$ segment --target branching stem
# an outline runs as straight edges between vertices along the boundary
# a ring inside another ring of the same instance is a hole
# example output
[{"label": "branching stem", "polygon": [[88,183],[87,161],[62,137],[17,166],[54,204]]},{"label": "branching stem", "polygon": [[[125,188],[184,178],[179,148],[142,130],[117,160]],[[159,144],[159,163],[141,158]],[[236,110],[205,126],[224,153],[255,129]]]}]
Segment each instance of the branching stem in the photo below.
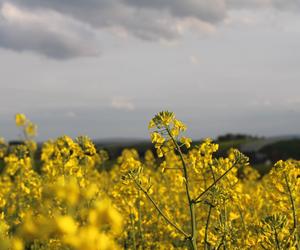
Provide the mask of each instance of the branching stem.
[{"label": "branching stem", "polygon": [[196,250],[197,249],[196,238],[196,225],[195,208],[195,204],[191,197],[190,193],[189,184],[189,180],[186,163],[185,162],[181,148],[178,144],[174,137],[173,137],[169,128],[167,126],[167,131],[176,149],[179,154],[182,164],[183,169],[183,173],[185,180],[185,188],[189,206],[190,213],[191,229],[191,235],[189,238],[190,242],[191,240],[192,249]]},{"label": "branching stem", "polygon": [[297,250],[299,250],[298,234],[297,229],[297,217],[296,213],[295,202],[292,193],[290,185],[288,181],[288,178],[286,172],[284,172],[284,177],[285,181],[288,191],[291,204],[292,208],[293,218],[293,228],[295,235],[296,244]]},{"label": "branching stem", "polygon": [[194,203],[200,203],[199,199],[204,195],[212,188],[225,176],[234,168],[237,162],[236,162],[228,169],[219,177],[207,188],[200,194],[194,199]]},{"label": "branching stem", "polygon": [[169,219],[159,207],[157,203],[154,200],[149,194],[147,190],[143,187],[141,185],[135,178],[134,181],[138,188],[143,192],[153,205],[161,216],[172,226],[179,232],[185,236],[187,238],[188,238],[191,236],[188,234],[173,222]]}]

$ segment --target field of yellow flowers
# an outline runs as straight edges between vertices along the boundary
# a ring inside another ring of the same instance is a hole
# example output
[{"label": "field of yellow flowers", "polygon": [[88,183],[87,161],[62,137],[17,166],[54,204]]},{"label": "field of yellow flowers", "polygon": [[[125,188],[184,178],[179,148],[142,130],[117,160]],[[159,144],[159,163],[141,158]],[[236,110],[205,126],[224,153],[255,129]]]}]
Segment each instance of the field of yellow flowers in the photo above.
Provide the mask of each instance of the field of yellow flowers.
[{"label": "field of yellow flowers", "polygon": [[16,124],[24,134],[24,143],[9,147],[4,140],[0,138],[0,159],[2,163],[0,171],[0,250],[47,249],[109,250],[120,249],[247,249],[300,249],[299,213],[300,209],[300,162],[295,160],[279,161],[268,174],[262,177],[248,164],[248,158],[237,150],[231,149],[226,158],[217,158],[213,155],[218,149],[218,145],[208,138],[199,146],[191,147],[191,139],[184,136],[186,125],[176,118],[174,113],[165,111],[157,114],[149,123],[151,138],[156,150],[155,154],[148,150],[145,155],[140,156],[135,149],[125,149],[110,170],[105,170],[102,165],[109,158],[105,151],[97,151],[89,137],[79,137],[75,139],[65,136],[43,143],[40,159],[34,157],[37,146],[34,140],[37,127],[22,114],[16,114]]}]

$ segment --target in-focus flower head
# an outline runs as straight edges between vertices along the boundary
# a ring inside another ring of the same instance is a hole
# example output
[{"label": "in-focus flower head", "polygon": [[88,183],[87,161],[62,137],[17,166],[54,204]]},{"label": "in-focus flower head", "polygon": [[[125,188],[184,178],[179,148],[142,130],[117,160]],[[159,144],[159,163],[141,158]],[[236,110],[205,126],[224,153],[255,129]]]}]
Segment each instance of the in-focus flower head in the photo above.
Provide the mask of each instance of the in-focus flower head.
[{"label": "in-focus flower head", "polygon": [[180,133],[185,131],[186,127],[184,123],[177,119],[176,118],[174,113],[169,111],[161,111],[150,121],[149,125],[149,129],[152,129],[151,136],[151,140],[154,145],[156,149],[157,156],[161,158],[165,155],[165,153],[169,152],[175,148],[176,146],[174,143],[175,140],[180,142],[188,148],[191,146],[192,139],[184,137],[180,138]]},{"label": "in-focus flower head", "polygon": [[175,119],[175,114],[172,112],[166,111],[162,111],[155,115],[155,117],[150,121],[149,125],[149,129],[154,128],[155,128],[155,126],[160,129],[161,128],[166,127],[164,126],[169,126],[171,122],[173,122]]}]

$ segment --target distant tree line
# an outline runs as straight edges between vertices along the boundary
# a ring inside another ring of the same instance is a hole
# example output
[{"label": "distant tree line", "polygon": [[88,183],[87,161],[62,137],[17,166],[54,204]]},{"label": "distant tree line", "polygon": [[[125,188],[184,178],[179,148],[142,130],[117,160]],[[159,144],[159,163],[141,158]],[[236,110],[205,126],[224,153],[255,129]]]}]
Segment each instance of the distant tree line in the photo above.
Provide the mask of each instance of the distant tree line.
[{"label": "distant tree line", "polygon": [[227,134],[221,135],[217,137],[217,141],[220,142],[235,140],[244,140],[253,139],[257,139],[260,137],[251,135],[236,133],[238,134],[228,133]]}]

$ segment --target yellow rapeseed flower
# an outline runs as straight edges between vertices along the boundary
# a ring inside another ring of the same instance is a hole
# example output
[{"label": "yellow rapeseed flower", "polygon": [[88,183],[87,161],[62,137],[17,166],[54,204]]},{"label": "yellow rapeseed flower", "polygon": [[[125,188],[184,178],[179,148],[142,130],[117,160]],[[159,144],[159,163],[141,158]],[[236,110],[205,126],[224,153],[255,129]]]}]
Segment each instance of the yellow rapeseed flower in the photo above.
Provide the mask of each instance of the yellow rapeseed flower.
[{"label": "yellow rapeseed flower", "polygon": [[25,114],[19,113],[15,115],[15,122],[17,126],[24,126],[27,120]]},{"label": "yellow rapeseed flower", "polygon": [[71,216],[59,216],[55,218],[56,223],[58,231],[64,234],[75,234],[77,230],[77,226],[75,222]]}]

